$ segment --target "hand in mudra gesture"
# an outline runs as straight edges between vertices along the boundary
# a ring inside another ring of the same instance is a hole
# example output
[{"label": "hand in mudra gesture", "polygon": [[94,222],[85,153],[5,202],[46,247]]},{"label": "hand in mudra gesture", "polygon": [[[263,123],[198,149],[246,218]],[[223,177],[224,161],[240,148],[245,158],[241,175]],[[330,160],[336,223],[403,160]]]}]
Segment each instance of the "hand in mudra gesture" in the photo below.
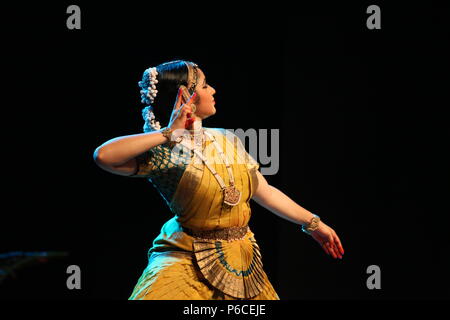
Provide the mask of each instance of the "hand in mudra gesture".
[{"label": "hand in mudra gesture", "polygon": [[318,242],[326,253],[334,258],[338,258],[342,259],[342,255],[344,254],[344,250],[341,243],[339,238],[334,230],[321,221],[320,220],[319,226],[316,230],[311,232],[311,236]]},{"label": "hand in mudra gesture", "polygon": [[197,95],[196,91],[187,101],[185,97],[190,95],[187,91],[183,92],[184,88],[180,87],[174,106],[174,108],[170,118],[168,127],[175,131],[178,129],[192,129],[192,124],[195,118],[192,114],[192,104]]}]

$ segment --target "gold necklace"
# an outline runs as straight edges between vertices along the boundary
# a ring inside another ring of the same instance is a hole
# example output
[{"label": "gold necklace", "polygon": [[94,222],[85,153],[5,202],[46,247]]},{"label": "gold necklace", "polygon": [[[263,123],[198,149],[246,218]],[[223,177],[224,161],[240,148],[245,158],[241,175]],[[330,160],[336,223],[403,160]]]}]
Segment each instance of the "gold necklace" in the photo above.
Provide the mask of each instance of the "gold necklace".
[{"label": "gold necklace", "polygon": [[221,187],[223,194],[223,203],[230,206],[235,206],[240,203],[241,196],[241,192],[236,188],[234,180],[234,176],[230,165],[228,160],[219,144],[216,140],[214,136],[202,129],[203,133],[211,140],[212,140],[222,159],[225,163],[230,179],[230,185],[226,186],[223,180],[213,167],[209,165],[208,160],[204,157],[202,153],[198,151],[198,148],[193,148],[183,143],[187,147],[195,152],[202,160],[215,177]]}]

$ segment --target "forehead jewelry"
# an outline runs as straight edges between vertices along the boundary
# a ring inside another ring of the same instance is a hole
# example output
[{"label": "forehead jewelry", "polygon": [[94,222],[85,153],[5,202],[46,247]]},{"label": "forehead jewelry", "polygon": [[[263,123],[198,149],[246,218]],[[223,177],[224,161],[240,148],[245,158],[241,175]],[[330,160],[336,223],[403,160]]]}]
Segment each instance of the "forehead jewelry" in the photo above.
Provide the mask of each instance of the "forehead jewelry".
[{"label": "forehead jewelry", "polygon": [[[198,79],[198,75],[197,71],[198,65],[194,63],[190,63],[192,64],[193,78],[192,83],[189,89],[187,90],[191,93],[189,94],[193,94],[197,85]],[[192,110],[195,114],[196,110],[196,105],[193,103],[191,103]],[[189,66],[188,65],[188,70],[189,70]],[[189,65],[187,63],[185,64]]]},{"label": "forehead jewelry", "polygon": [[193,74],[194,72],[193,82],[190,89],[191,93],[193,93],[197,85],[198,78],[198,74],[197,71],[198,65],[194,63],[192,65]]}]

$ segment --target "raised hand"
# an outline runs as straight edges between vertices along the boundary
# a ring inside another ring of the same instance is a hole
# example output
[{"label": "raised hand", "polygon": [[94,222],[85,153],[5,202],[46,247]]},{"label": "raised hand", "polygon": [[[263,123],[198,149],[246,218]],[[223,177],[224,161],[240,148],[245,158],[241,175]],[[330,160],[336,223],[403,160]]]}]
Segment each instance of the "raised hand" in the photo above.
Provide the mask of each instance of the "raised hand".
[{"label": "raised hand", "polygon": [[196,91],[187,101],[183,96],[183,87],[180,87],[174,106],[174,108],[170,118],[168,127],[175,130],[178,129],[191,129],[192,122],[196,119],[193,116],[191,119],[192,111],[192,107],[191,105],[197,95]]}]

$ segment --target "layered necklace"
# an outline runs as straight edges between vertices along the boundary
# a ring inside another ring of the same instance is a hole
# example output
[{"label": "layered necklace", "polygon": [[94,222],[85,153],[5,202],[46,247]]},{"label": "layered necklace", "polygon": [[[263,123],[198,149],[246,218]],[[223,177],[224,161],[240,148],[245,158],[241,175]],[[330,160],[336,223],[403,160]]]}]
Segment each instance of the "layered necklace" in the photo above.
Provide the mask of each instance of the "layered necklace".
[{"label": "layered necklace", "polygon": [[[231,206],[236,206],[239,202],[241,198],[241,192],[236,188],[233,174],[232,169],[229,162],[220,145],[216,140],[214,136],[203,129],[201,119],[197,119],[193,124],[193,130],[189,130],[193,136],[193,140],[194,148],[192,148],[187,143],[180,142],[189,149],[194,151],[205,164],[212,173],[218,182],[220,186],[223,193],[223,204]],[[213,167],[209,164],[207,159],[204,156],[202,151],[205,138],[205,135],[212,141],[215,147],[218,151],[222,160],[225,164],[229,175],[230,185],[227,187],[223,180]]]}]

